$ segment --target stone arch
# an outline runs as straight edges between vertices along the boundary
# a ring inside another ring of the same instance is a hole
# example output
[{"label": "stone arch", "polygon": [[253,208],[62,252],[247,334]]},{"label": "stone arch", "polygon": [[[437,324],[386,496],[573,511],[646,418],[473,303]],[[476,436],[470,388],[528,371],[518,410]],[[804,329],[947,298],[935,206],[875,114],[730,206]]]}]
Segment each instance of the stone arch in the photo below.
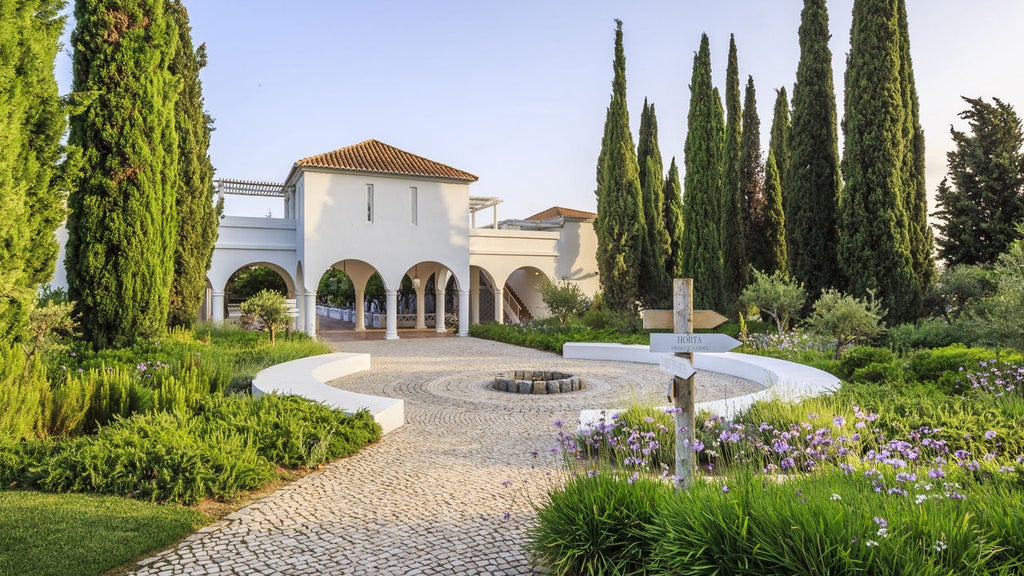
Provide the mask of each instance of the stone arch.
[{"label": "stone arch", "polygon": [[[551,280],[547,273],[538,267],[527,265],[523,265],[509,272],[502,283],[502,300],[500,307],[505,319],[515,323],[519,323],[538,318],[547,317],[549,313],[541,298],[540,287],[542,282]],[[495,302],[495,309],[499,310],[499,303],[496,297]]]},{"label": "stone arch", "polygon": [[463,316],[468,327],[468,301],[463,303],[462,286],[468,285],[467,278],[460,279],[458,274],[444,263],[432,260],[425,260],[416,263],[406,271],[405,275],[413,279],[413,286],[417,284],[416,279],[420,280],[416,293],[416,327],[421,329],[432,326],[439,332],[445,332],[449,326],[458,326],[462,334]]}]

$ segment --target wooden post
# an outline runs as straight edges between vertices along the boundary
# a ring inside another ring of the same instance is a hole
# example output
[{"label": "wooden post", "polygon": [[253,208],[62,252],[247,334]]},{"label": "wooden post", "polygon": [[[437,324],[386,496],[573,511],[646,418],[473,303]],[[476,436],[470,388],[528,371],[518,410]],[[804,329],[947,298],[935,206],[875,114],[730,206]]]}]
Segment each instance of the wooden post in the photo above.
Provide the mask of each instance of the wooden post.
[{"label": "wooden post", "polygon": [[[694,381],[695,375],[685,378],[673,376],[673,389],[675,413],[676,442],[675,451],[675,472],[680,488],[687,489],[692,483],[695,475],[696,461],[693,449],[695,412],[694,407],[695,386]],[[674,304],[673,332],[679,334],[690,334],[693,329],[693,279],[685,278],[673,280]],[[693,353],[678,353],[675,355],[687,359],[692,365]]]}]

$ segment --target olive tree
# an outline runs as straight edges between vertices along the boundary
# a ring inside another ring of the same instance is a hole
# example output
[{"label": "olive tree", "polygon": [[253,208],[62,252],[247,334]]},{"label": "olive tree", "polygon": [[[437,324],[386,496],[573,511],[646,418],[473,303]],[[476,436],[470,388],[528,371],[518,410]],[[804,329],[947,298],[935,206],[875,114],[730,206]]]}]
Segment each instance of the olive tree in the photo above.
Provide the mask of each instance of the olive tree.
[{"label": "olive tree", "polygon": [[757,307],[761,314],[770,316],[775,323],[778,333],[782,335],[805,304],[806,292],[803,284],[779,270],[770,275],[752,268],[754,280],[745,288],[740,297],[740,302],[744,307],[753,306]]},{"label": "olive tree", "polygon": [[881,331],[880,321],[885,312],[871,290],[867,297],[863,299],[848,295],[832,288],[824,291],[814,305],[812,316],[805,323],[809,330],[820,335],[835,339],[834,358],[838,359],[843,349],[857,341],[875,336]]},{"label": "olive tree", "polygon": [[572,316],[583,313],[590,308],[591,301],[583,292],[578,284],[564,278],[558,282],[544,281],[539,288],[542,300],[550,312],[558,318],[560,325],[564,326]]},{"label": "olive tree", "polygon": [[276,291],[264,289],[241,304],[241,313],[252,317],[269,332],[271,344],[275,344],[275,337],[277,331],[287,326],[290,319],[286,298]]}]

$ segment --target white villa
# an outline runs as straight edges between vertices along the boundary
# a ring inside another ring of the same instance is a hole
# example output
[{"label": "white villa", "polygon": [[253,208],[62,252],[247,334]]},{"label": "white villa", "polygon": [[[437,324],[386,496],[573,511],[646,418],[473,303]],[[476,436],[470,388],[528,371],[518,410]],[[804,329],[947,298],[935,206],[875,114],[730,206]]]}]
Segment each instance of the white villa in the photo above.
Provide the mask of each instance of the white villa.
[{"label": "white villa", "polygon": [[[472,197],[469,186],[479,179],[473,174],[415,155],[372,139],[343,148],[296,161],[283,184],[223,180],[216,182],[220,194],[279,197],[284,203],[284,218],[225,216],[221,221],[208,279],[207,296],[199,317],[223,323],[227,315],[226,288],[233,273],[247,266],[262,265],[274,269],[284,280],[298,310],[295,328],[315,336],[317,328],[317,286],[328,268],[343,270],[352,280],[357,294],[354,309],[349,314],[358,331],[368,327],[363,288],[375,271],[383,280],[386,296],[385,339],[398,339],[400,326],[446,330],[445,320],[457,325],[457,335],[467,336],[470,324],[498,319],[514,321],[549,315],[536,289],[541,278],[574,280],[590,296],[598,291],[594,213],[554,207],[526,219],[497,221],[498,198]],[[415,313],[399,315],[398,288],[407,275],[415,291]],[[493,225],[476,228],[476,214],[483,210],[493,211]],[[434,286],[434,314],[427,314],[427,284]],[[457,299],[444,292],[452,285],[457,291]],[[59,286],[64,277],[62,268],[54,280]],[[445,310],[446,299],[455,304],[455,310]]]}]

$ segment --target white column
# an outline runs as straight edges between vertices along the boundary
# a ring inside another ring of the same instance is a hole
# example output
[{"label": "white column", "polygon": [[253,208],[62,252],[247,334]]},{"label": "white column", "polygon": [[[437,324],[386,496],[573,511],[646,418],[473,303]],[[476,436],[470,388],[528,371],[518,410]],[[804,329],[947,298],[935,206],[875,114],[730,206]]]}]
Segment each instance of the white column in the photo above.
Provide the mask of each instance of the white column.
[{"label": "white column", "polygon": [[468,290],[459,290],[459,321],[458,336],[469,336],[469,298],[470,294]]},{"label": "white column", "polygon": [[355,303],[355,312],[356,316],[355,321],[355,331],[365,331],[365,308],[364,291],[360,289],[356,290]]},{"label": "white column", "polygon": [[497,288],[494,292],[494,307],[495,321],[500,324],[504,322],[503,297],[503,289]]},{"label": "white column", "polygon": [[386,290],[386,325],[385,340],[397,340],[399,337],[397,330],[397,290]]},{"label": "white column", "polygon": [[[300,291],[297,289],[294,294],[295,301],[295,305],[298,310],[298,316],[293,320],[294,324],[293,329],[297,332],[304,332],[306,324],[306,304],[304,296],[304,292]],[[314,304],[314,317],[315,315],[315,302]]]},{"label": "white column", "polygon": [[415,289],[416,295],[416,329],[426,329],[425,320],[425,287],[421,287]]},{"label": "white column", "polygon": [[470,280],[470,299],[469,310],[470,316],[469,318],[470,324],[480,324],[479,315],[479,271],[471,271]]},{"label": "white column", "polygon": [[299,312],[304,314],[305,318],[304,327],[305,333],[313,337],[316,337],[316,290],[304,292],[304,310]]},{"label": "white column", "polygon": [[436,293],[436,323],[435,321],[436,332],[441,333],[446,331],[445,322],[445,290],[437,290]]},{"label": "white column", "polygon": [[225,318],[225,305],[224,301],[225,295],[225,291],[213,290],[212,293],[212,320],[215,325],[223,325]]}]

